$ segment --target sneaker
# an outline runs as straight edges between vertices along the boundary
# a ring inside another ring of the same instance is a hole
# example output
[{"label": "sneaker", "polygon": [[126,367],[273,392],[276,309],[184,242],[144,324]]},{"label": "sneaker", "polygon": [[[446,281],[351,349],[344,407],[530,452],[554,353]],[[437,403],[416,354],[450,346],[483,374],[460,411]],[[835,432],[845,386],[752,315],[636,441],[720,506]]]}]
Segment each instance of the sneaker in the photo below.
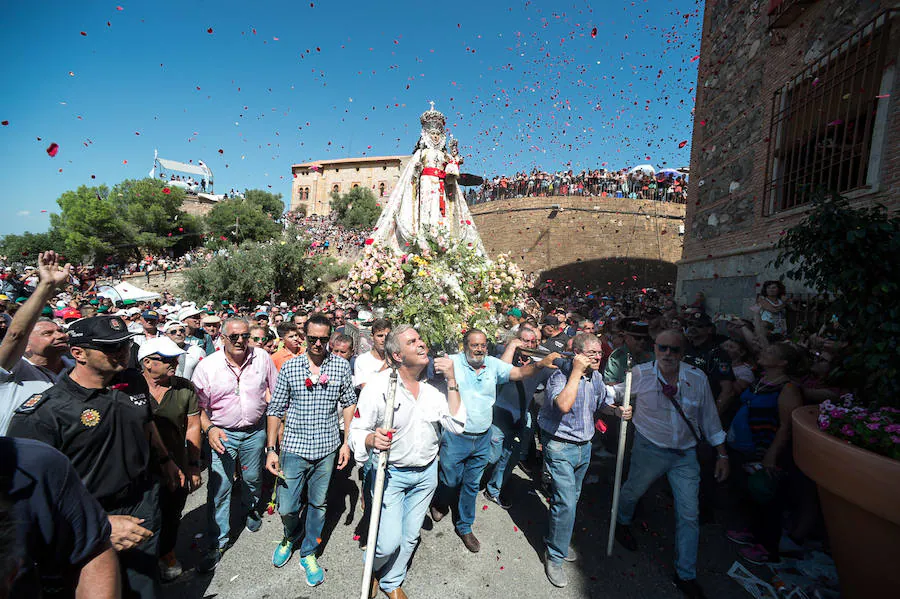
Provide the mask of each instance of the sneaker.
[{"label": "sneaker", "polygon": [[432,520],[436,523],[441,521],[449,512],[449,508],[441,506],[433,505],[430,508],[430,516]]},{"label": "sneaker", "polygon": [[730,530],[726,532],[726,538],[736,544],[748,546],[755,544],[753,535],[748,530]]},{"label": "sneaker", "polygon": [[291,558],[293,542],[285,537],[279,544],[274,551],[272,560],[275,567],[279,568],[285,565],[289,560]]},{"label": "sneaker", "polygon": [[167,582],[177,579],[183,572],[183,568],[180,562],[171,553],[159,559],[159,567],[161,579],[163,582]]},{"label": "sneaker", "polygon": [[489,493],[487,489],[484,490],[483,495],[486,500],[491,502],[497,505],[503,509],[507,510],[511,507],[509,503],[502,499],[500,495],[496,496]]},{"label": "sneaker", "polygon": [[771,563],[779,563],[781,559],[776,556],[772,556],[762,545],[756,544],[751,546],[742,548],[738,552],[743,559],[755,565],[763,565]]},{"label": "sneaker", "polygon": [[202,573],[211,572],[215,570],[222,557],[225,552],[225,547],[210,549],[196,568],[197,571]]},{"label": "sneaker", "polygon": [[249,512],[246,519],[246,528],[249,532],[254,533],[260,530],[262,523],[262,517],[260,513],[254,509]]},{"label": "sneaker", "polygon": [[632,533],[629,526],[625,525],[617,524],[615,531],[615,539],[626,549],[630,551],[636,551],[638,547],[637,542]]},{"label": "sneaker", "polygon": [[573,547],[570,545],[567,552],[566,556],[564,557],[564,561],[571,563],[577,561],[577,555]]},{"label": "sneaker", "polygon": [[314,554],[310,554],[300,559],[300,564],[306,573],[306,582],[309,586],[314,587],[320,585],[324,580],[324,572],[318,564]]},{"label": "sneaker", "polygon": [[701,588],[695,579],[683,580],[676,575],[673,579],[674,585],[689,599],[707,599]]},{"label": "sneaker", "polygon": [[544,556],[545,568],[545,573],[548,579],[554,587],[562,588],[566,587],[568,583],[567,576],[561,564],[552,561],[546,551]]}]

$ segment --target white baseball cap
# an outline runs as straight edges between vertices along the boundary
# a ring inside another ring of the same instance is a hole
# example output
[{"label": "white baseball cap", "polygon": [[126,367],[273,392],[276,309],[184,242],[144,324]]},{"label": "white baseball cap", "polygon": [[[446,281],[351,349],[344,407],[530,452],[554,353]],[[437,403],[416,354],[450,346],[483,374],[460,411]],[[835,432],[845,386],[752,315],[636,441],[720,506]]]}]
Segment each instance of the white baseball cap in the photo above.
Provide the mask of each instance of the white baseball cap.
[{"label": "white baseball cap", "polygon": [[185,353],[185,351],[167,337],[159,337],[147,340],[141,345],[137,356],[139,361],[149,356],[157,354],[164,357],[175,357]]}]

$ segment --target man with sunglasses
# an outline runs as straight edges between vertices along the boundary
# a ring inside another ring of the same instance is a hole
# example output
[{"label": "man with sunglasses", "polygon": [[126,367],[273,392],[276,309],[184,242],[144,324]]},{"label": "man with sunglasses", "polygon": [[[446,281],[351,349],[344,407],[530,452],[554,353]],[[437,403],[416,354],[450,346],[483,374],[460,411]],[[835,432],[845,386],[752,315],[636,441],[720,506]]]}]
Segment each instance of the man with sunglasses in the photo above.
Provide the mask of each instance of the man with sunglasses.
[{"label": "man with sunglasses", "polygon": [[112,531],[110,539],[124,571],[123,582],[128,591],[140,597],[157,597],[159,593],[158,551],[159,515],[159,483],[150,466],[151,459],[156,459],[168,487],[174,489],[184,485],[184,475],[172,459],[153,421],[149,398],[139,373],[126,369],[130,358],[131,334],[122,318],[100,316],[76,321],[69,327],[69,346],[75,365],[56,385],[39,395],[35,395],[19,407],[10,424],[9,435],[40,440],[61,451],[69,458],[88,490],[108,513]]},{"label": "man with sunglasses", "polygon": [[248,531],[257,533],[263,521],[259,509],[262,459],[266,438],[264,414],[266,410],[268,395],[274,390],[277,374],[274,364],[265,350],[250,346],[250,325],[245,319],[231,318],[223,323],[224,349],[207,357],[198,364],[191,379],[198,394],[202,429],[212,449],[209,474],[208,495],[211,512],[210,522],[212,547],[198,567],[199,571],[211,571],[217,566],[230,541],[231,496],[233,487],[236,461],[240,458],[243,486],[242,499],[249,504],[241,506],[247,510],[245,523]]},{"label": "man with sunglasses", "polygon": [[[328,345],[332,325],[323,315],[315,314],[306,323],[307,352],[285,363],[278,375],[278,382],[267,410],[267,428],[266,467],[269,472],[283,478],[285,485],[278,490],[278,508],[284,526],[284,537],[273,553],[273,565],[283,567],[290,559],[295,542],[300,541],[300,563],[306,573],[306,583],[315,587],[324,581],[324,572],[317,562],[316,553],[320,543],[325,520],[327,493],[334,468],[343,469],[348,465],[351,454],[347,439],[357,400],[348,361],[329,353]],[[299,531],[301,498],[305,486],[308,498],[305,532]],[[284,434],[280,456],[276,444],[282,419],[284,419]],[[342,440],[338,420],[338,407],[343,413],[344,435]]]},{"label": "man with sunglasses", "polygon": [[199,410],[196,393],[189,380],[175,375],[180,358],[187,352],[165,336],[147,341],[141,346],[137,356],[150,397],[154,420],[161,436],[174,461],[187,476],[188,486],[175,489],[160,488],[161,529],[159,543],[160,571],[164,581],[170,581],[181,575],[182,567],[174,553],[181,516],[189,492],[197,490],[201,486],[200,463],[201,431]]},{"label": "man with sunglasses", "polygon": [[160,329],[164,334],[168,338],[184,351],[178,358],[178,364],[176,370],[175,375],[190,380],[191,377],[198,363],[206,357],[205,352],[198,346],[190,345],[186,342],[187,328],[185,323],[177,321],[169,321],[161,326]]},{"label": "man with sunglasses", "polygon": [[729,474],[728,456],[724,443],[726,436],[722,429],[717,410],[707,377],[701,370],[682,362],[687,342],[684,334],[678,330],[665,330],[657,336],[655,347],[656,361],[634,366],[631,391],[633,396],[635,437],[627,482],[622,486],[617,517],[616,538],[627,550],[637,550],[637,542],[630,529],[637,502],[655,480],[664,475],[668,478],[675,501],[676,530],[675,547],[675,585],[690,599],[702,599],[705,595],[696,581],[696,566],[699,538],[699,504],[700,468],[695,449],[703,438],[716,450],[715,480],[723,482]]}]

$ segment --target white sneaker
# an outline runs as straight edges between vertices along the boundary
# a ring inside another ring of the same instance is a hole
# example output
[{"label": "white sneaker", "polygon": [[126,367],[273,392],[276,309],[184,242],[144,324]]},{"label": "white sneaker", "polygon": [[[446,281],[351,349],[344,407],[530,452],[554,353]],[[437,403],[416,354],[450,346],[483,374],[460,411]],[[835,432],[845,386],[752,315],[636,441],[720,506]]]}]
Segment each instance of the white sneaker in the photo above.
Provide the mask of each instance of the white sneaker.
[{"label": "white sneaker", "polygon": [[159,566],[161,578],[163,582],[167,582],[177,579],[183,572],[182,564],[176,560],[173,565],[168,565],[163,561],[159,559]]}]

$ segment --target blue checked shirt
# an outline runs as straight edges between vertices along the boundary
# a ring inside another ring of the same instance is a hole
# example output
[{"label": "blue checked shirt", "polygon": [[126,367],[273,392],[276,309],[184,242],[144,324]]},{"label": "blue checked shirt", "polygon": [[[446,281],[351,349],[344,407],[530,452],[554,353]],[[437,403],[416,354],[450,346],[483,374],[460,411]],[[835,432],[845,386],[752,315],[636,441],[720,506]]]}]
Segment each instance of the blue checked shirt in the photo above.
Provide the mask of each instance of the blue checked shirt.
[{"label": "blue checked shirt", "polygon": [[576,399],[570,411],[566,413],[560,412],[555,400],[567,384],[568,376],[559,370],[555,370],[546,384],[546,398],[538,416],[538,424],[543,431],[564,440],[579,443],[591,440],[594,434],[594,414],[603,404],[614,405],[615,393],[614,388],[606,386],[600,373],[594,370],[589,377],[582,376],[578,388]]},{"label": "blue checked shirt", "polygon": [[[266,412],[267,416],[282,418],[286,416],[282,450],[296,454],[307,460],[316,460],[324,457],[336,450],[341,444],[339,425],[338,407],[343,409],[356,404],[357,400],[352,381],[352,375],[348,360],[329,353],[321,367],[321,373],[327,376],[327,383],[319,383],[319,376],[313,377],[310,372],[308,355],[303,354],[286,362],[279,373],[275,389]],[[309,389],[305,381],[309,378],[314,383]]]}]

